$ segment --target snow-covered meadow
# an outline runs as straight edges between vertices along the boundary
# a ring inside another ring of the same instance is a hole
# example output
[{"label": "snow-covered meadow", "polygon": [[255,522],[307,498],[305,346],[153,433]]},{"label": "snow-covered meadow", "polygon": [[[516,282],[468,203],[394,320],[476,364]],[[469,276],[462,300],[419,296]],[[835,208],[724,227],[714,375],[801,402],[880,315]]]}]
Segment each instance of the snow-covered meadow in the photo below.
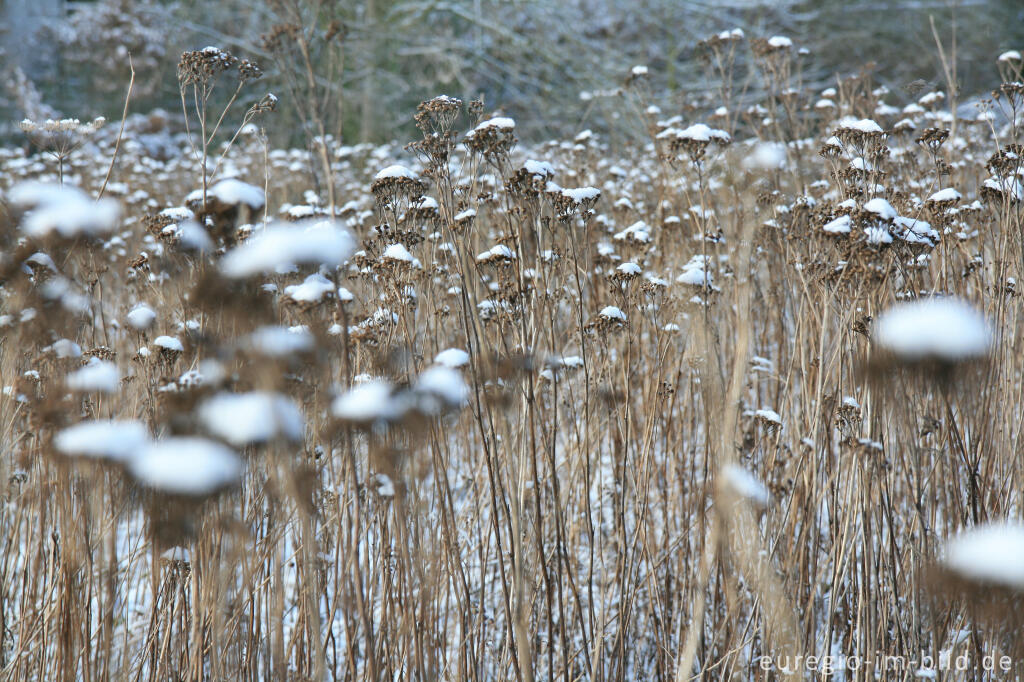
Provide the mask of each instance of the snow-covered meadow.
[{"label": "snow-covered meadow", "polygon": [[[626,141],[584,129],[569,139],[520,144],[514,119],[447,95],[425,102],[415,114],[421,140],[353,146],[322,138],[313,150],[272,148],[266,138],[276,98],[228,113],[222,140],[176,114],[130,115],[120,122],[26,121],[22,127],[35,146],[0,148],[0,471],[5,484],[0,522],[0,677],[6,679],[581,680],[775,679],[761,657],[829,656],[833,680],[863,678],[844,662],[880,654],[907,657],[899,678],[983,679],[982,656],[1008,656],[1023,674],[1024,314],[1017,281],[1024,272],[1024,90],[1021,54],[1007,51],[992,64],[1006,79],[995,97],[951,110],[941,88],[909,98],[856,75],[820,91],[801,85],[798,46],[783,36],[750,39],[736,29],[702,42],[721,68],[736,50],[751,50],[764,97],[749,102],[724,86],[718,106],[674,112],[651,103],[646,65],[623,74],[622,107],[641,134]],[[212,46],[183,57],[177,77],[188,86],[218,78],[255,81],[253,65]],[[974,668],[947,673],[922,663],[921,655],[971,656]]]}]

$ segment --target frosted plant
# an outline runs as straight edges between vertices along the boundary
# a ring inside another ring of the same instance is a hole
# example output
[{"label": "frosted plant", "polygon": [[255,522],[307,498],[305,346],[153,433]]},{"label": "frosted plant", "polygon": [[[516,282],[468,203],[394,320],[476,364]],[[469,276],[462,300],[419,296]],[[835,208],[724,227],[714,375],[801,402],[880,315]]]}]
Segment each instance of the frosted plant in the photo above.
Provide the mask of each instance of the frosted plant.
[{"label": "frosted plant", "polygon": [[[202,187],[202,205],[205,213],[210,181],[215,175],[225,155],[241,132],[258,115],[275,110],[278,99],[272,94],[268,94],[248,108],[236,130],[222,151],[212,169],[208,165],[210,149],[229,111],[238,98],[245,85],[262,77],[263,71],[259,66],[247,59],[239,59],[226,50],[213,46],[209,46],[200,50],[188,51],[183,53],[177,67],[180,97],[189,141],[196,159],[201,165]],[[215,120],[215,113],[210,110],[211,100],[221,75],[234,69],[236,86],[229,99]],[[194,131],[189,125],[193,115],[198,129]]]},{"label": "frosted plant", "polygon": [[82,146],[90,136],[105,124],[106,118],[98,117],[84,124],[78,119],[67,118],[58,120],[48,119],[40,123],[25,118],[19,126],[33,144],[52,156],[57,160],[59,181],[63,185],[64,167],[65,161],[73,151]]}]

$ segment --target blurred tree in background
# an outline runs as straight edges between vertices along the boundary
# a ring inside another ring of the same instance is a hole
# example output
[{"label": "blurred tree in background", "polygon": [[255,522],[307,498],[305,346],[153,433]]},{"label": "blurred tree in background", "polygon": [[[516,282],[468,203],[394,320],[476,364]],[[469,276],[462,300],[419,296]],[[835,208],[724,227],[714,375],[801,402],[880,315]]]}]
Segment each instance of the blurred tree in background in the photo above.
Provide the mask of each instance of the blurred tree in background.
[{"label": "blurred tree in background", "polygon": [[[442,92],[468,98],[482,95],[490,108],[500,108],[513,116],[524,113],[522,135],[539,139],[588,127],[615,131],[617,106],[604,106],[636,63],[650,66],[653,92],[672,92],[671,100],[658,103],[667,111],[680,111],[684,101],[697,100],[710,87],[695,56],[695,44],[715,32],[741,26],[748,36],[784,34],[808,50],[803,80],[826,87],[836,74],[849,74],[870,63],[874,80],[891,88],[895,104],[911,98],[902,89],[916,80],[941,90],[946,87],[929,18],[948,52],[956,51],[958,84],[965,95],[982,94],[998,83],[993,60],[1002,49],[1024,49],[1024,4],[1017,0],[786,0],[771,2],[748,0],[233,0],[214,3],[195,0],[100,0],[93,2],[34,1],[35,19],[25,17],[25,0],[6,0],[0,41],[9,51],[0,63],[8,104],[2,115],[8,121],[27,115],[20,67],[37,90],[37,100],[66,115],[119,117],[131,59],[137,74],[132,110],[180,109],[174,71],[179,53],[214,43],[257,61],[268,71],[264,87],[281,97],[280,116],[270,132],[278,143],[298,143],[324,133],[347,143],[407,138],[416,103]],[[57,16],[38,19],[52,5]]]}]

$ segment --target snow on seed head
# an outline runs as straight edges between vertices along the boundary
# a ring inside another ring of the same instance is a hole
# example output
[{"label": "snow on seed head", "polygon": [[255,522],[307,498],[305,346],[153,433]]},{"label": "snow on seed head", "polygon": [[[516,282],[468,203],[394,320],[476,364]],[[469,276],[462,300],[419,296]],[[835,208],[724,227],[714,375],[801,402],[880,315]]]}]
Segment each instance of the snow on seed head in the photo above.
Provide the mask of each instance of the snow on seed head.
[{"label": "snow on seed head", "polygon": [[417,378],[412,387],[417,399],[418,407],[420,411],[428,415],[438,414],[444,411],[460,408],[465,404],[469,396],[469,389],[460,373],[452,368],[441,365],[435,365],[424,370]]},{"label": "snow on seed head", "polygon": [[248,240],[230,251],[221,259],[220,270],[226,277],[238,279],[270,272],[281,266],[311,264],[338,267],[354,252],[355,242],[350,233],[340,223],[330,220],[318,220],[309,222],[291,223],[275,223],[256,233]]},{"label": "snow on seed head", "polygon": [[296,354],[307,353],[313,350],[315,346],[315,340],[312,333],[304,327],[264,326],[252,332],[241,340],[239,345],[243,348],[252,352],[269,357],[285,357]]},{"label": "snow on seed head", "polygon": [[970,528],[946,542],[940,566],[959,579],[987,586],[998,586],[1020,592],[1024,591],[1024,527],[1018,522],[997,522]]},{"label": "snow on seed head", "polygon": [[747,470],[736,464],[727,464],[720,472],[722,486],[736,497],[748,501],[756,507],[766,507],[770,500],[770,495],[763,483]]},{"label": "snow on seed head", "polygon": [[285,286],[284,295],[291,300],[297,303],[312,304],[318,303],[329,294],[334,295],[334,285],[329,279],[318,273],[314,273],[305,278],[302,284]]},{"label": "snow on seed head", "polygon": [[465,350],[454,348],[450,348],[440,352],[434,357],[434,363],[451,368],[458,368],[467,365],[470,359],[469,355]]},{"label": "snow on seed head", "polygon": [[172,437],[160,441],[152,442],[129,461],[129,469],[134,478],[141,484],[150,489],[167,494],[202,497],[239,483],[243,472],[243,463],[234,451],[217,442],[197,437]]},{"label": "snow on seed head", "polygon": [[261,209],[265,204],[265,195],[263,189],[234,178],[229,178],[217,182],[209,191],[210,197],[222,204],[229,206],[245,206],[254,211]]},{"label": "snow on seed head", "polygon": [[8,192],[8,200],[16,207],[27,210],[21,224],[21,230],[30,237],[41,238],[53,234],[69,239],[81,236],[95,236],[108,234],[119,226],[121,210],[117,201],[107,198],[96,200],[74,186],[29,181],[17,185]]},{"label": "snow on seed head", "polygon": [[54,438],[54,447],[62,454],[73,457],[105,458],[117,461],[127,461],[143,449],[149,442],[149,434],[144,424],[138,421],[97,420],[82,422],[62,430]]},{"label": "snow on seed head", "polygon": [[880,315],[874,324],[872,338],[879,348],[892,354],[898,361],[913,362],[933,360],[945,363],[953,363],[985,357],[990,349],[992,334],[989,324],[982,314],[965,302],[954,298],[928,298],[912,302],[898,304]]},{"label": "snow on seed head", "polygon": [[134,329],[140,331],[144,331],[150,328],[155,321],[156,317],[155,311],[143,302],[133,307],[126,316],[127,323]]},{"label": "snow on seed head", "polygon": [[257,391],[243,394],[219,393],[202,403],[197,410],[200,421],[208,432],[237,447],[255,443],[264,443],[279,437],[294,441],[302,440],[304,429],[304,419],[301,411],[290,398],[277,393]]},{"label": "snow on seed head", "polygon": [[335,398],[331,405],[331,412],[334,417],[345,422],[365,425],[398,421],[410,410],[411,402],[407,395],[400,392],[388,381],[376,379],[371,379],[354,387]]},{"label": "snow on seed head", "polygon": [[69,374],[64,382],[71,391],[86,392],[116,393],[119,388],[121,373],[117,366],[110,362],[95,358],[91,358],[88,364]]}]

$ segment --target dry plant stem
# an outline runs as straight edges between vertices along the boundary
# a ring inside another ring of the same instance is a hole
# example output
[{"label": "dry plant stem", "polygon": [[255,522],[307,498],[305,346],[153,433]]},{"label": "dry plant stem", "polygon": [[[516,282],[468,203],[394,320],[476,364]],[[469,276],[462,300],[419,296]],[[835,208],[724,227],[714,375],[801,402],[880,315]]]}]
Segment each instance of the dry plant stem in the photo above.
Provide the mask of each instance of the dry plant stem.
[{"label": "dry plant stem", "polygon": [[957,134],[958,117],[957,112],[957,104],[959,96],[959,85],[957,81],[956,44],[956,11],[955,6],[952,12],[952,42],[951,53],[947,55],[941,39],[938,34],[933,15],[929,15],[929,23],[932,35],[937,48],[948,92],[952,117],[950,128],[950,134],[954,139]]},{"label": "dry plant stem", "polygon": [[101,198],[105,191],[116,161],[124,131],[131,96],[135,80],[135,72],[130,53],[129,55],[130,78],[126,94],[122,115],[121,123],[118,135],[116,140],[113,154],[102,184],[97,195],[97,200]]}]

